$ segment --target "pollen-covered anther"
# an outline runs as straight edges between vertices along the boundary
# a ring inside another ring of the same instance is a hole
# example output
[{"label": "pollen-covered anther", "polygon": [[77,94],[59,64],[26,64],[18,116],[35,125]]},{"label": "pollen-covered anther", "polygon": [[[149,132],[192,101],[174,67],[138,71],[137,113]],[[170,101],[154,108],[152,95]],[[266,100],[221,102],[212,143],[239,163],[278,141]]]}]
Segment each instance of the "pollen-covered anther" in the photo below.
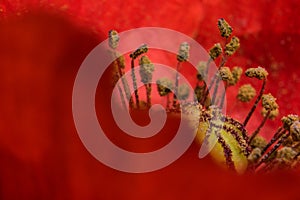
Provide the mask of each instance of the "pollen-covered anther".
[{"label": "pollen-covered anther", "polygon": [[240,67],[235,66],[235,68],[234,66],[231,72],[233,77],[231,80],[230,79],[228,83],[230,84],[228,85],[232,85],[232,86],[237,84],[237,83],[240,79],[243,72],[243,69]]},{"label": "pollen-covered anther", "polygon": [[145,44],[142,45],[136,50],[134,52],[130,54],[130,58],[135,59],[139,56],[147,52],[148,50],[148,46]]},{"label": "pollen-covered anther", "polygon": [[109,36],[109,45],[112,49],[116,49],[118,45],[120,37],[119,39],[119,37],[118,32],[114,30],[110,30],[108,34]]},{"label": "pollen-covered anther", "polygon": [[167,78],[161,78],[156,81],[157,86],[157,90],[158,90],[160,96],[165,96],[170,93],[173,88],[173,84],[171,80]]},{"label": "pollen-covered anther", "polygon": [[256,67],[258,68],[250,68],[245,71],[245,75],[248,77],[253,78],[253,77],[259,79],[259,80],[266,79],[268,75],[268,73],[265,69],[261,67]]},{"label": "pollen-covered anther", "polygon": [[233,55],[240,46],[240,42],[238,37],[234,36],[235,37],[232,37],[230,42],[227,45],[226,43],[225,50],[225,54],[229,56]]},{"label": "pollen-covered anther", "polygon": [[288,115],[282,118],[281,120],[283,124],[284,129],[289,130],[290,130],[291,125],[295,122],[300,120],[299,116],[297,115],[291,114],[289,115]]},{"label": "pollen-covered anther", "polygon": [[271,163],[269,163],[269,168],[272,169],[272,168],[275,169],[291,169],[295,166],[293,166],[294,162],[295,164],[294,159],[297,154],[296,150],[295,152],[291,147],[284,147],[282,148],[276,152],[273,152],[277,154],[275,154],[274,159],[270,158],[271,159]]},{"label": "pollen-covered anther", "polygon": [[261,149],[259,148],[254,148],[248,157],[248,161],[251,163],[256,163],[258,161],[261,156]]},{"label": "pollen-covered anther", "polygon": [[215,44],[209,51],[209,54],[211,58],[212,59],[214,60],[222,54],[222,48],[220,43]]},{"label": "pollen-covered anther", "polygon": [[177,57],[177,59],[179,62],[183,62],[187,61],[189,57],[189,53],[190,47],[188,43],[187,42],[183,42],[182,44],[181,42],[179,49]]},{"label": "pollen-covered anther", "polygon": [[262,104],[263,108],[267,110],[267,111],[271,111],[275,110],[279,108],[278,104],[276,102],[276,98],[271,95],[273,94],[268,93],[270,94],[266,94],[262,95]]},{"label": "pollen-covered anther", "polygon": [[139,61],[140,69],[140,71],[141,81],[146,84],[147,83],[149,83],[152,79],[152,74],[154,70],[154,66],[151,62],[149,58],[146,56],[142,56]]},{"label": "pollen-covered anther", "polygon": [[290,132],[292,137],[294,141],[300,141],[300,123],[299,121],[295,121],[290,127]]},{"label": "pollen-covered anther", "polygon": [[219,74],[222,80],[225,81],[229,82],[233,80],[233,76],[229,68],[227,67],[221,67],[219,70]]},{"label": "pollen-covered anther", "polygon": [[264,108],[263,107],[261,113],[263,117],[266,117],[268,114],[268,119],[274,120],[279,114],[279,109],[271,110],[272,111],[267,110]]},{"label": "pollen-covered anther", "polygon": [[198,71],[197,75],[197,79],[200,81],[202,81],[206,75],[207,67],[207,62],[200,61],[197,66],[197,73]]},{"label": "pollen-covered anther", "polygon": [[250,145],[252,148],[253,149],[258,148],[262,150],[263,149],[266,147],[267,143],[266,139],[260,136],[255,136],[257,137],[254,137],[250,144]]},{"label": "pollen-covered anther", "polygon": [[278,151],[276,155],[276,158],[283,162],[288,163],[294,159],[294,158],[297,154],[297,152],[296,152],[290,147],[284,147],[279,150]]},{"label": "pollen-covered anther", "polygon": [[224,21],[226,20],[222,18],[218,20],[218,26],[221,36],[226,38],[230,37],[230,34],[231,36],[233,30],[231,26],[226,22],[228,21]]},{"label": "pollen-covered anther", "polygon": [[252,100],[256,95],[256,90],[249,84],[244,84],[246,85],[242,85],[239,89],[237,97],[241,102],[248,102]]},{"label": "pollen-covered anther", "polygon": [[178,94],[178,99],[181,100],[186,100],[188,98],[190,91],[190,89],[188,85],[187,84],[183,84],[178,87],[178,92],[177,96]]},{"label": "pollen-covered anther", "polygon": [[291,135],[289,136],[283,141],[282,146],[291,147],[292,147],[295,141],[294,140],[292,136]]}]

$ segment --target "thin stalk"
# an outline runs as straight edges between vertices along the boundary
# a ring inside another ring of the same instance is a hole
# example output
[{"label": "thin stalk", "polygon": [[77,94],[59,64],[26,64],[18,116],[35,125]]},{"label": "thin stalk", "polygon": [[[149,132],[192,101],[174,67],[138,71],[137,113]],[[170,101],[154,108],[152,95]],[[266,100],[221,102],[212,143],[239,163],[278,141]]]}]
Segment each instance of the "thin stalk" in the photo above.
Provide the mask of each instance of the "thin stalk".
[{"label": "thin stalk", "polygon": [[214,60],[211,58],[209,58],[207,62],[206,69],[206,74],[205,75],[207,76],[209,69],[209,67],[210,63]]},{"label": "thin stalk", "polygon": [[122,76],[121,78],[122,82],[126,97],[129,102],[130,108],[133,108],[134,105],[133,100],[131,97],[131,95],[127,80],[126,78]]},{"label": "thin stalk", "polygon": [[121,88],[119,85],[117,86],[121,97],[122,106],[126,109],[127,107],[126,106],[125,99]]},{"label": "thin stalk", "polygon": [[274,144],[285,132],[286,131],[282,128],[284,127],[280,127],[274,135],[270,141],[264,148],[261,153],[262,156],[265,152],[266,152],[268,148]]},{"label": "thin stalk", "polygon": [[147,96],[147,106],[150,107],[151,107],[151,94],[152,86],[151,85],[153,84],[149,83],[147,84],[145,84]]},{"label": "thin stalk", "polygon": [[266,79],[264,79],[263,82],[260,92],[255,102],[247,116],[243,124],[244,128],[246,126],[248,122],[256,108],[264,92],[266,83]]},{"label": "thin stalk", "polygon": [[228,57],[225,55],[223,55],[221,62],[218,68],[220,68],[224,66],[227,61]]},{"label": "thin stalk", "polygon": [[[225,64],[228,58],[224,52],[222,54],[222,59],[219,65],[219,68],[223,67]],[[228,42],[228,38],[226,38],[225,41],[225,47]]]},{"label": "thin stalk", "polygon": [[219,84],[221,79],[218,77],[216,81],[216,82],[213,95],[212,99],[212,103],[214,106],[216,99],[216,95],[218,90]]},{"label": "thin stalk", "polygon": [[284,135],[286,136],[281,137],[281,138],[278,142],[267,154],[262,157],[262,158],[256,166],[256,169],[263,163],[269,159],[269,158],[280,146],[289,135],[289,134]]},{"label": "thin stalk", "polygon": [[222,109],[224,105],[225,97],[228,86],[226,82],[226,84],[225,89],[222,95],[221,103],[220,104],[220,108]]},{"label": "thin stalk", "polygon": [[256,173],[264,173],[264,174],[270,171],[274,168],[274,164],[273,163],[269,163],[269,164],[262,166],[260,169],[256,170]]},{"label": "thin stalk", "polygon": [[251,136],[249,140],[249,145],[251,142],[256,136],[260,131],[262,127],[263,127],[270,115],[270,112],[272,111],[269,110],[261,123],[255,131]]},{"label": "thin stalk", "polygon": [[[115,50],[114,49],[113,54],[114,59],[117,59],[114,61],[114,65],[117,71],[116,73],[117,75],[117,79],[119,80],[121,78],[123,85],[125,93],[126,93],[126,91],[123,79],[123,73],[119,64],[117,54]],[[125,109],[126,109],[126,105],[124,96],[122,90],[120,86],[118,86],[118,90],[120,94],[122,104]]]},{"label": "thin stalk", "polygon": [[[212,101],[213,106],[215,103],[216,105],[216,95],[218,90],[220,79],[218,76],[220,75],[218,73],[217,75],[217,79],[216,84],[214,90]],[[228,58],[224,52],[222,54],[222,58],[220,63],[218,67],[218,72],[219,70],[219,69],[223,67],[227,61]],[[223,106],[224,101],[223,96],[225,97],[225,94],[222,95],[221,106]],[[225,47],[228,42],[228,38],[226,38],[225,41]]]},{"label": "thin stalk", "polygon": [[118,58],[116,51],[113,51],[114,57],[114,59],[117,59],[116,63],[117,67],[118,74],[119,78],[121,78],[122,83],[125,94],[131,108],[133,107],[133,99],[132,101],[130,90],[128,85],[127,78],[126,80],[124,76],[123,78],[124,72],[122,71],[122,67],[121,69],[119,61],[117,58]]},{"label": "thin stalk", "polygon": [[[216,81],[216,82],[213,95],[212,100],[212,104],[215,104],[216,93],[217,93],[219,85],[220,79],[218,76],[218,74],[219,76],[218,71],[216,75],[215,74],[211,82],[210,87],[207,91],[206,95],[205,96],[204,102],[202,103],[204,103],[207,97],[207,95],[208,95],[213,83],[214,83],[215,79]],[[218,70],[219,69],[224,66],[228,58],[227,57],[223,52],[223,54],[222,59],[220,65],[218,66]],[[226,38],[226,42],[227,44],[227,40]]]},{"label": "thin stalk", "polygon": [[139,110],[139,98],[137,85],[135,73],[134,66],[134,59],[131,59],[131,70],[132,68],[131,73],[133,84],[134,92],[136,101],[136,105]]},{"label": "thin stalk", "polygon": [[216,79],[216,76],[214,76],[211,81],[207,89],[206,88],[206,92],[202,101],[201,100],[201,105],[204,105],[206,100],[207,100],[208,94],[209,96],[209,91],[210,91]]},{"label": "thin stalk", "polygon": [[178,62],[177,65],[176,70],[175,85],[173,99],[173,107],[176,108],[177,100],[178,91],[179,79],[179,69],[181,65],[181,62]]},{"label": "thin stalk", "polygon": [[206,89],[202,91],[201,92],[201,97],[200,95],[198,100],[198,97],[195,93],[195,98],[197,99],[199,103],[201,103],[205,97],[204,95],[206,94],[206,90],[207,86],[205,81],[201,81],[203,82],[203,86],[198,86],[200,85],[200,81],[198,81],[195,88],[199,87],[204,88]]},{"label": "thin stalk", "polygon": [[[206,87],[206,91],[203,98],[202,99],[200,103],[202,105],[204,105],[207,98],[209,94],[209,92],[211,89],[213,85],[216,78],[216,76],[214,76],[211,81],[208,88],[207,87],[206,81],[204,81],[204,83]],[[208,75],[209,67],[210,63],[214,60],[211,58],[209,58],[207,62],[205,75],[207,76]]]}]

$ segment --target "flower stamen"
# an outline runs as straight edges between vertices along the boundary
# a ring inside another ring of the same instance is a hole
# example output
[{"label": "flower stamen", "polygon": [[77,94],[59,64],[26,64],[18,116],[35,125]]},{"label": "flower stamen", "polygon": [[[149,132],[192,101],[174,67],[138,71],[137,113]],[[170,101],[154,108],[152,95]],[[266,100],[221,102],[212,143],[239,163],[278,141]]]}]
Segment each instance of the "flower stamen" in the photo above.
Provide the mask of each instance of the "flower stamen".
[{"label": "flower stamen", "polygon": [[131,73],[133,84],[134,92],[136,101],[136,105],[138,109],[140,105],[138,91],[136,79],[134,62],[137,57],[147,52],[148,50],[148,48],[146,44],[144,44],[141,46],[136,50],[132,53],[130,54],[131,62]]},{"label": "flower stamen", "polygon": [[250,78],[256,78],[260,80],[263,80],[263,83],[259,94],[255,102],[247,116],[245,120],[244,121],[243,125],[246,126],[248,122],[255,110],[264,92],[267,78],[268,73],[264,68],[260,67],[256,68],[250,68],[246,70],[245,75]]},{"label": "flower stamen", "polygon": [[183,42],[182,44],[181,42],[179,49],[177,57],[178,62],[177,65],[176,70],[175,85],[173,99],[173,107],[176,111],[178,109],[177,102],[178,91],[179,77],[179,71],[181,67],[181,63],[187,61],[189,57],[189,53],[190,47],[188,43],[187,42]]},{"label": "flower stamen", "polygon": [[151,62],[149,58],[146,56],[142,56],[139,61],[140,68],[140,72],[141,80],[146,88],[147,106],[150,107],[151,105],[151,97],[152,83],[151,85],[152,78],[152,74],[154,70],[154,66]]}]

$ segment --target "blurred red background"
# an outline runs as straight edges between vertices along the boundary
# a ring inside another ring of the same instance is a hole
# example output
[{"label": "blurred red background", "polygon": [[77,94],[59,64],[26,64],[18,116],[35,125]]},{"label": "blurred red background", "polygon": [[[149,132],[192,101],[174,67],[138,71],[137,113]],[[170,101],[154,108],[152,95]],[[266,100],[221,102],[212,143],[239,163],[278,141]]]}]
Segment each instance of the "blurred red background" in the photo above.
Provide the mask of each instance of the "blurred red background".
[{"label": "blurred red background", "polygon": [[[257,1],[228,1],[214,0],[170,1],[166,2],[158,1],[89,1],[29,1],[5,0],[0,2],[0,64],[1,68],[0,79],[1,102],[0,113],[0,199],[195,199],[299,199],[300,172],[281,172],[265,175],[239,175],[223,170],[208,158],[198,159],[199,145],[195,142],[181,158],[171,165],[161,170],[145,174],[128,174],[108,168],[92,157],[82,144],[76,132],[72,117],[71,98],[74,79],[81,63],[87,54],[105,38],[108,30],[113,29],[120,31],[143,26],[156,26],[170,28],[184,33],[196,39],[207,49],[220,40],[216,25],[217,19],[223,17],[235,28],[234,33],[241,38],[241,48],[235,57],[229,60],[228,66],[240,65],[245,68],[260,65],[266,67],[270,73],[267,90],[277,96],[282,116],[291,113],[300,113],[298,88],[300,84],[298,51],[300,29],[298,12],[300,5],[297,0]],[[251,105],[236,103],[233,107],[229,107],[228,113],[241,121]],[[268,123],[263,131],[266,137],[270,138],[280,122],[280,119]],[[249,130],[253,130],[262,119],[258,111],[250,123]],[[230,88],[227,98],[229,102],[235,101],[237,88]],[[136,145],[125,141],[118,141],[127,145]],[[243,83],[252,81],[244,77]],[[252,82],[257,88],[261,83]]]}]

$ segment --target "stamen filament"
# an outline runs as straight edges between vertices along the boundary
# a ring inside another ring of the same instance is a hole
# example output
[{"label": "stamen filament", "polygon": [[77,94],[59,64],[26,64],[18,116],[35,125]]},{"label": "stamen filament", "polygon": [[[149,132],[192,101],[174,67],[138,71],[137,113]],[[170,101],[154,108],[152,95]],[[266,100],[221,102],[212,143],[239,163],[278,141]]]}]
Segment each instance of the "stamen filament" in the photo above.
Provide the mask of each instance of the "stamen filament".
[{"label": "stamen filament", "polygon": [[222,109],[224,105],[226,92],[228,87],[228,84],[226,83],[225,89],[222,95],[220,106],[221,110]]},{"label": "stamen filament", "polygon": [[245,128],[245,126],[246,126],[248,122],[255,110],[264,92],[266,83],[266,79],[263,79],[263,83],[259,94],[255,102],[247,116],[243,124]]},{"label": "stamen filament", "polygon": [[125,99],[121,88],[118,84],[118,88],[119,94],[120,92],[122,106],[126,109],[127,107],[126,106]]},{"label": "stamen filament", "polygon": [[266,152],[268,148],[274,144],[285,132],[286,130],[283,129],[283,127],[280,127],[274,135],[270,141],[264,148],[261,152],[262,155]]},{"label": "stamen filament", "polygon": [[139,99],[137,84],[136,80],[134,63],[134,58],[132,58],[131,61],[131,73],[133,84],[134,92],[136,101],[136,105],[139,110],[139,103],[140,105],[139,100]]},{"label": "stamen filament", "polygon": [[144,86],[146,86],[147,100],[147,106],[150,107],[151,107],[151,95],[152,85],[153,84],[149,83]]},{"label": "stamen filament", "polygon": [[218,88],[221,78],[218,76],[217,76],[215,85],[214,90],[213,96],[212,99],[212,104],[214,105],[216,100],[216,96],[217,94]]},{"label": "stamen filament", "polygon": [[288,134],[287,134],[282,137],[281,138],[275,146],[265,155],[264,155],[257,165],[255,167],[256,169],[263,163],[268,160],[271,155],[278,149],[285,139],[288,139],[286,138],[290,135]]},{"label": "stamen filament", "polygon": [[[113,51],[114,58],[118,60],[115,62],[115,63],[117,67],[118,73],[117,71],[118,75],[118,78],[121,78],[122,83],[123,87],[126,97],[129,102],[129,105],[132,109],[133,105],[133,102],[131,96],[130,91],[127,80],[124,76],[123,78],[124,72],[123,73],[122,69],[121,65],[123,64],[124,66],[124,63],[119,63],[121,62],[120,59],[118,59],[118,56],[116,51]],[[124,98],[124,96],[125,95],[121,94],[121,98]],[[123,99],[122,100],[123,102]],[[125,100],[124,101],[125,103]]]},{"label": "stamen filament", "polygon": [[179,70],[181,66],[181,62],[179,61],[178,61],[176,69],[175,85],[174,89],[173,100],[173,108],[176,109],[177,99],[178,93],[179,77]]},{"label": "stamen filament", "polygon": [[260,131],[261,129],[265,124],[270,115],[271,111],[272,110],[269,110],[261,123],[252,135],[250,136],[249,143],[251,143],[251,142],[257,135]]},{"label": "stamen filament", "polygon": [[207,89],[206,88],[206,92],[202,101],[201,104],[204,105],[206,101],[209,94],[209,92],[214,84],[215,80],[216,82],[216,77],[218,76],[214,76],[211,81]]}]

